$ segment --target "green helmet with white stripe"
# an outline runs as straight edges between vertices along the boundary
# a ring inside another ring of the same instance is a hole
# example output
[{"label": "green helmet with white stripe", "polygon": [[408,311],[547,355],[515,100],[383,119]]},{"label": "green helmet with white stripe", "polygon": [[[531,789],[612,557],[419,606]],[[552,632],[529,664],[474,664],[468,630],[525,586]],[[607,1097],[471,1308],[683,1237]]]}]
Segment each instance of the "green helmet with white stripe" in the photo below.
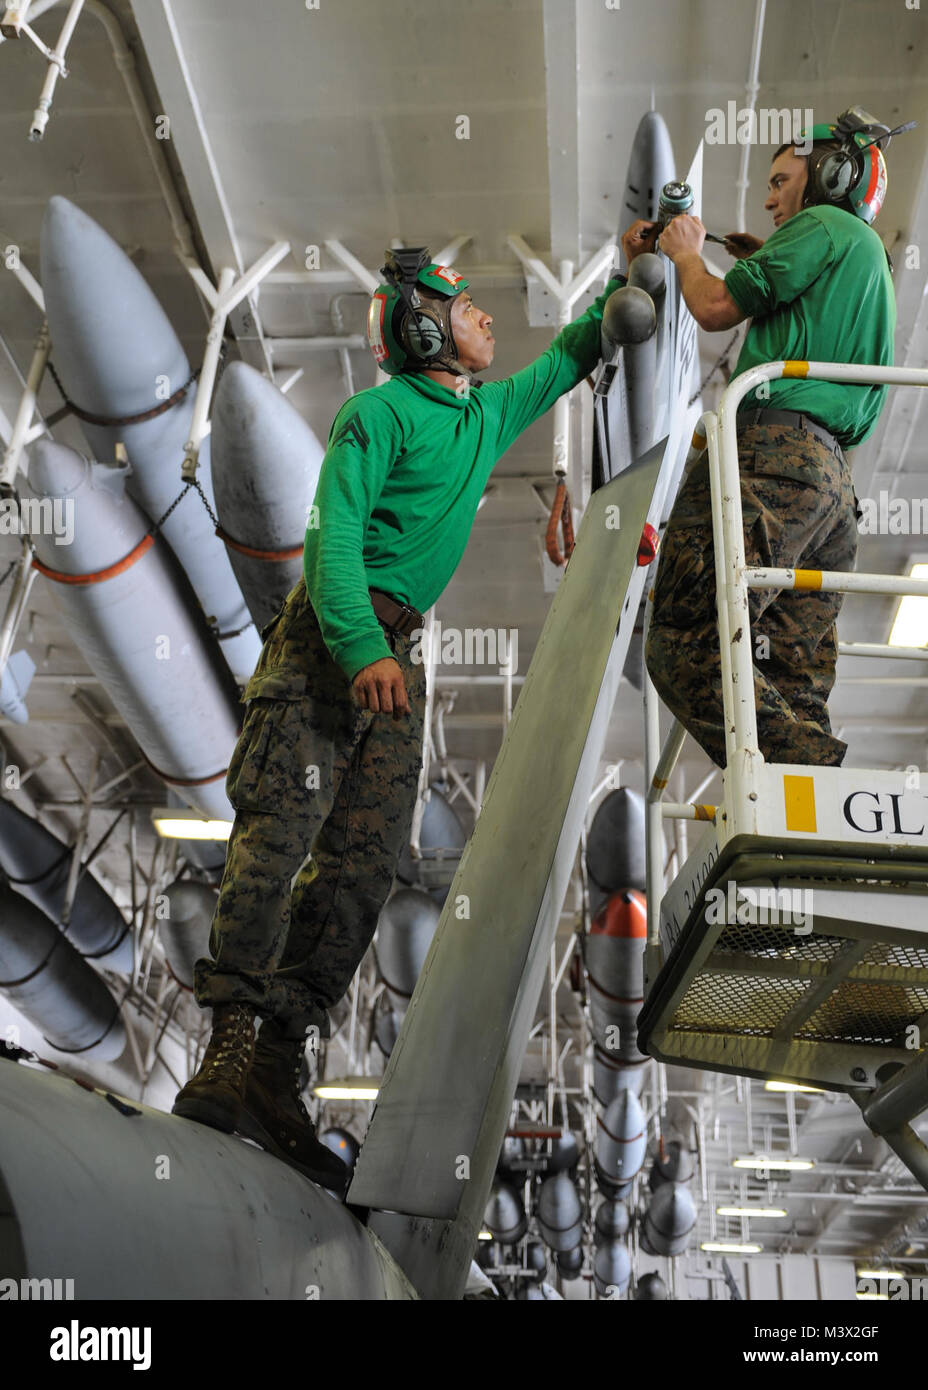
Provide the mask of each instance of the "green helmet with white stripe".
[{"label": "green helmet with white stripe", "polygon": [[385,263],[381,270],[384,280],[373,293],[368,314],[368,340],[375,359],[383,371],[390,375],[408,374],[434,368],[452,371],[469,379],[472,373],[458,361],[451,321],[452,303],[468,286],[468,281],[452,268],[431,262],[427,248],[387,250]]}]

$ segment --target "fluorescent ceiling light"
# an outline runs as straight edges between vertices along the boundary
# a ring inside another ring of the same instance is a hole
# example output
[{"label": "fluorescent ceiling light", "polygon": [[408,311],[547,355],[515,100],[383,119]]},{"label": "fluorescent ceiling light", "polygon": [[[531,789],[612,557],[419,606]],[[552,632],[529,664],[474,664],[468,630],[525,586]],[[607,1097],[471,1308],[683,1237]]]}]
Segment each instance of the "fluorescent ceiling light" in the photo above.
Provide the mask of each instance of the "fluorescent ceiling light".
[{"label": "fluorescent ceiling light", "polygon": [[379,1085],[376,1078],[366,1077],[353,1077],[349,1076],[319,1083],[313,1087],[313,1094],[322,1099],[335,1099],[359,1101],[376,1099],[379,1092]]},{"label": "fluorescent ceiling light", "polygon": [[767,1156],[746,1156],[737,1158],[732,1161],[732,1166],[739,1168],[769,1170],[802,1171],[811,1169],[815,1166],[812,1160],[788,1158],[775,1158]]},{"label": "fluorescent ceiling light", "polygon": [[494,1237],[491,1231],[484,1229],[478,1233],[478,1240],[487,1241],[492,1241]]},{"label": "fluorescent ceiling light", "polygon": [[763,1247],[758,1244],[741,1244],[721,1242],[704,1242],[699,1245],[702,1251],[709,1252],[741,1254],[747,1254],[762,1253]]},{"label": "fluorescent ceiling light", "polygon": [[858,1278],[870,1277],[871,1278],[907,1278],[906,1274],[902,1271],[896,1270],[859,1268],[856,1272]]},{"label": "fluorescent ceiling light", "polygon": [[864,1301],[889,1301],[889,1295],[882,1293],[874,1293],[858,1292],[856,1295],[857,1300]]},{"label": "fluorescent ceiling light", "polygon": [[720,1207],[715,1208],[718,1215],[738,1217],[755,1217],[778,1218],[786,1217],[788,1213],[786,1209],[761,1207],[757,1206],[733,1207]]},{"label": "fluorescent ceiling light", "polygon": [[782,1081],[776,1081],[768,1080],[765,1084],[764,1090],[772,1092],[806,1092],[811,1093],[824,1094],[824,1089],[816,1087]]},{"label": "fluorescent ceiling light", "polygon": [[[898,607],[889,638],[889,645],[900,647],[925,647],[928,642],[928,597],[913,595],[902,596]],[[913,563],[910,567],[909,576],[915,579],[928,579],[928,563]]]},{"label": "fluorescent ceiling light", "polygon": [[228,841],[232,828],[232,821],[208,820],[192,809],[164,808],[152,808],[151,817],[155,829],[160,836],[165,837],[186,839]]}]

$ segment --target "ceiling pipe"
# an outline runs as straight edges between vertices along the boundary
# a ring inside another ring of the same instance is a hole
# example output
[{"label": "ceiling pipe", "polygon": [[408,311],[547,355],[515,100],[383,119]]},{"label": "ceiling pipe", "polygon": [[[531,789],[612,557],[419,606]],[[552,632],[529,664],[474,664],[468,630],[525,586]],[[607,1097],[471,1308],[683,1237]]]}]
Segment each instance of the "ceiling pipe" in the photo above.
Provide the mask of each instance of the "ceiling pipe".
[{"label": "ceiling pipe", "polygon": [[[750,70],[746,87],[747,107],[753,114],[756,104],[756,100],[759,90],[758,77],[764,27],[766,0],[757,0],[751,58]],[[739,176],[736,185],[738,192],[737,215],[737,231],[746,231],[746,196],[749,185],[748,170],[751,143],[744,143],[741,148]]]}]

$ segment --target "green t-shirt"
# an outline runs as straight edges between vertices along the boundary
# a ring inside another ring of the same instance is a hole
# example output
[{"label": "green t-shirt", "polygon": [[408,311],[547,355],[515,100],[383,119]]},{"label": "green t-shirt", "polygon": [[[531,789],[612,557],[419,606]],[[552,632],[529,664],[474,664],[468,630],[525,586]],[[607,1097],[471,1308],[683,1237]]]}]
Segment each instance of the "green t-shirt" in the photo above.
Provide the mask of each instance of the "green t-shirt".
[{"label": "green t-shirt", "polygon": [[[892,365],[896,311],[894,290],[883,245],[875,231],[852,214],[828,205],[803,209],[778,228],[757,252],[736,264],[725,277],[725,287],[741,309],[753,317],[734,374],[768,361],[795,360]],[[827,428],[845,448],[858,444],[873,431],[889,388],[788,378],[769,382],[769,401],[749,392],[741,404],[805,412]]]},{"label": "green t-shirt", "polygon": [[329,651],[350,679],[362,668],[392,653],[370,603],[369,588],[379,589],[423,612],[442,594],[464,552],[480,499],[494,465],[521,433],[562,395],[589,375],[600,358],[600,327],[605,299],[625,281],[617,277],[582,316],[564,328],[540,357],[515,375],[458,393],[420,374],[393,377],[384,385],[357,393],[342,406],[332,427],[315,497],[315,513],[305,538],[304,571],[307,591]]}]

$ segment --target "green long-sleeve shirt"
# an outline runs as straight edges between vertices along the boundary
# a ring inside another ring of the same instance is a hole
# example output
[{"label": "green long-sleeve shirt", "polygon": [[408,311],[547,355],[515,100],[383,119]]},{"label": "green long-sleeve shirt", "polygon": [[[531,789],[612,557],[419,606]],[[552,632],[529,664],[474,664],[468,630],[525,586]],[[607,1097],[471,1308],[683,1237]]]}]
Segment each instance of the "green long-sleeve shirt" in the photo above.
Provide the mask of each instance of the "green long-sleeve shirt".
[{"label": "green long-sleeve shirt", "polygon": [[[894,291],[884,249],[877,232],[850,213],[829,205],[805,208],[786,221],[754,254],[738,262],[725,276],[726,288],[742,310],[754,316],[736,365],[735,376],[758,364],[784,359],[892,365],[896,311]],[[860,443],[873,431],[887,395],[888,387],[788,378],[769,382],[769,399],[749,392],[741,408],[762,406],[804,412],[821,422],[846,448]]]},{"label": "green long-sleeve shirt", "polygon": [[600,356],[600,327],[605,300],[624,280],[615,278],[584,314],[563,329],[539,358],[514,375],[458,394],[420,374],[393,377],[386,384],[353,395],[339,411],[330,434],[304,548],[304,580],[327,647],[350,679],[365,666],[392,654],[372,607],[368,588],[379,589],[423,612],[436,601],[453,575],[465,549],[482,492],[494,465],[523,431],[593,370]]}]

